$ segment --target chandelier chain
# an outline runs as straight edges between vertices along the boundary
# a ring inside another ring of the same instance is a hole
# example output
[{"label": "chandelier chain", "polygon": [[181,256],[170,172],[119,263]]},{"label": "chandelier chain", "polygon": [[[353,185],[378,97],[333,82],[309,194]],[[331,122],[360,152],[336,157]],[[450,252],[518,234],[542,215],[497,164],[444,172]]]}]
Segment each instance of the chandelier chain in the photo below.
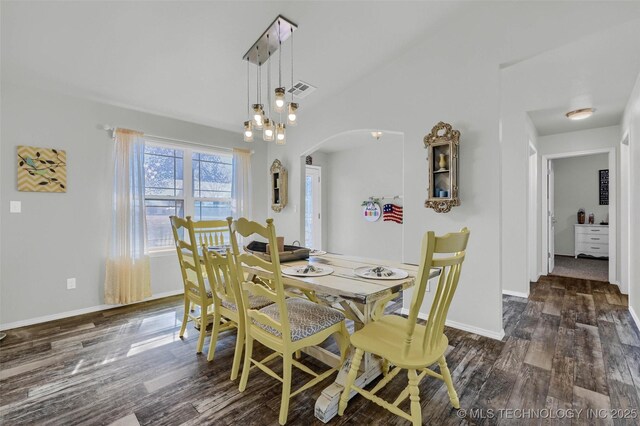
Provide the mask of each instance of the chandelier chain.
[{"label": "chandelier chain", "polygon": [[279,52],[279,77],[278,81],[279,83],[278,87],[282,87],[281,71],[282,63],[281,65],[282,59],[282,50],[281,43],[280,26],[281,24],[279,19],[278,22],[278,32]]},{"label": "chandelier chain", "polygon": [[250,63],[248,59],[247,60],[247,114],[248,120],[250,117]]},{"label": "chandelier chain", "polygon": [[291,98],[291,102],[293,102],[293,91],[294,71],[294,60],[293,58],[294,54],[293,33],[293,29],[291,26],[290,30],[291,46],[291,83],[290,90]]}]

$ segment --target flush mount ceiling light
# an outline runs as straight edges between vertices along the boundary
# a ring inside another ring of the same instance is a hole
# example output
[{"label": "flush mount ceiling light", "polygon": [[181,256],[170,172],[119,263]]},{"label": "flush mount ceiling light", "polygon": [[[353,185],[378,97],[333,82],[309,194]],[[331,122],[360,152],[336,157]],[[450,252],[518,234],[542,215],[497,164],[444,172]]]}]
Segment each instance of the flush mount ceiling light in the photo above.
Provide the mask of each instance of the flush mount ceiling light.
[{"label": "flush mount ceiling light", "polygon": [[595,109],[591,108],[582,108],[584,109],[579,109],[568,112],[565,115],[568,119],[573,120],[582,120],[588,118],[594,113]]},{"label": "flush mount ceiling light", "polygon": [[[244,141],[253,143],[255,130],[262,130],[264,141],[274,141],[278,144],[286,144],[286,125],[295,126],[297,122],[298,103],[294,102],[292,90],[293,86],[293,33],[297,28],[296,24],[279,15],[244,55],[243,60],[247,61],[247,119],[244,123]],[[291,39],[291,69],[290,73],[291,81],[291,86],[288,90],[282,82],[282,45],[287,39]],[[275,89],[272,93],[271,64],[272,55],[278,51],[278,74]],[[251,102],[250,95],[250,64],[256,65],[256,85],[255,102]],[[262,103],[262,89],[263,81],[262,68],[266,64],[266,103]],[[288,103],[286,96],[287,91],[291,95]]]},{"label": "flush mount ceiling light", "polygon": [[379,140],[381,138],[383,133],[380,131],[372,131],[371,134],[371,136],[377,140]]}]

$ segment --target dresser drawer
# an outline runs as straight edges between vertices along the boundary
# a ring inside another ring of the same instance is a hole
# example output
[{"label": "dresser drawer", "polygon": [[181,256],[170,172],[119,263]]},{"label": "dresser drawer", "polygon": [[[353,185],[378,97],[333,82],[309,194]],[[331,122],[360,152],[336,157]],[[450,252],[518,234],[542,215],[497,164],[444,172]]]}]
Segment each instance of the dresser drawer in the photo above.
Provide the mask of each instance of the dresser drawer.
[{"label": "dresser drawer", "polygon": [[575,226],[575,233],[578,234],[602,235],[608,235],[609,231],[609,228],[604,226]]},{"label": "dresser drawer", "polygon": [[609,238],[608,234],[600,234],[593,232],[595,233],[580,233],[576,234],[576,244],[608,244]]},{"label": "dresser drawer", "polygon": [[609,257],[609,248],[608,244],[604,244],[592,243],[585,242],[585,243],[576,243],[575,255],[584,254],[599,257]]}]

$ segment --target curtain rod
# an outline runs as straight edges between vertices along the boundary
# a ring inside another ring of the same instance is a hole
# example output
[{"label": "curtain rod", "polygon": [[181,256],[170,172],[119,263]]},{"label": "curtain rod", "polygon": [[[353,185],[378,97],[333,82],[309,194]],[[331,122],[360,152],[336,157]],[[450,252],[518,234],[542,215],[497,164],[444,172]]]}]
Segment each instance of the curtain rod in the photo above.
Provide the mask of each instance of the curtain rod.
[{"label": "curtain rod", "polygon": [[[231,152],[233,151],[233,148],[223,147],[206,144],[200,142],[196,142],[179,139],[160,136],[143,133],[145,137],[156,140],[163,141],[171,142],[196,146],[200,146],[210,148],[218,149]],[[111,132],[111,137],[114,138],[115,136],[115,132],[118,127],[106,125],[102,126],[102,129],[108,132]],[[256,152],[254,150],[250,150],[251,155]]]}]

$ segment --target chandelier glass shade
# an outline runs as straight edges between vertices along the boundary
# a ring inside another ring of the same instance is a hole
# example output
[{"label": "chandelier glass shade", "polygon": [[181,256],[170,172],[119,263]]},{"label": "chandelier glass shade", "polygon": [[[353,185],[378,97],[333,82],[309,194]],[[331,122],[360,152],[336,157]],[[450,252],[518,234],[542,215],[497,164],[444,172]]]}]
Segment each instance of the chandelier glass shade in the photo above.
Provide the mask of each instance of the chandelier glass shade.
[{"label": "chandelier glass shade", "polygon": [[244,124],[244,141],[247,142],[252,142],[254,141],[253,136],[253,128],[252,121],[245,121]]},{"label": "chandelier glass shade", "polygon": [[263,128],[263,140],[267,142],[274,141],[275,133],[274,125],[272,121],[270,119],[266,118],[265,117]]},{"label": "chandelier glass shade", "polygon": [[295,126],[297,122],[297,114],[296,112],[298,108],[298,104],[293,102],[288,103],[287,121],[287,125],[290,126]]},{"label": "chandelier glass shade", "polygon": [[287,144],[286,143],[286,129],[285,124],[279,122],[276,126],[276,144],[281,145]]},{"label": "chandelier glass shade", "polygon": [[[294,23],[279,15],[252,46],[242,58],[247,61],[247,99],[248,117],[244,124],[244,141],[251,142],[260,135],[256,135],[256,130],[262,130],[262,139],[266,142],[275,141],[278,145],[286,144],[286,126],[295,126],[297,122],[297,112],[299,105],[293,101],[293,32],[298,28]],[[286,88],[282,81],[282,43],[290,38],[291,48],[291,68],[290,73],[291,87]],[[278,73],[274,82],[272,82],[270,69],[273,56],[278,51]],[[255,99],[251,99],[251,64],[255,65],[256,71]],[[266,104],[262,103],[262,91],[263,85],[266,89],[265,95]],[[262,74],[262,68],[265,64],[269,68]],[[287,103],[287,91],[291,96]],[[267,76],[264,80],[263,75]]]}]

